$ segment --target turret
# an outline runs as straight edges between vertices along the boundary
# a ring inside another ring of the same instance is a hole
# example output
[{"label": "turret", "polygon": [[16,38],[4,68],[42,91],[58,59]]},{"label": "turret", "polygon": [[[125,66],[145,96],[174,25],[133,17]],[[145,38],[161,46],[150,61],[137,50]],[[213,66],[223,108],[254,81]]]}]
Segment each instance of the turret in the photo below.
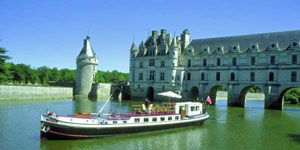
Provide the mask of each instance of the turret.
[{"label": "turret", "polygon": [[88,97],[91,91],[92,85],[94,81],[95,75],[97,71],[98,60],[90,44],[90,38],[88,35],[84,41],[83,47],[76,60],[77,67],[76,78],[76,86],[75,95],[81,96],[84,97]]},{"label": "turret", "polygon": [[169,55],[171,58],[173,68],[172,71],[172,79],[171,83],[173,84],[175,83],[176,71],[175,69],[178,65],[178,55],[179,51],[176,38],[174,37],[172,41],[171,45],[169,49]]},{"label": "turret", "polygon": [[178,54],[179,48],[178,50],[177,40],[174,38],[176,37],[174,37],[171,44],[169,51],[169,55],[173,58],[177,58],[176,59],[178,58]]},{"label": "turret", "polygon": [[131,56],[130,58],[132,59],[136,57],[138,53],[137,47],[136,46],[134,42],[133,42],[130,50]]}]

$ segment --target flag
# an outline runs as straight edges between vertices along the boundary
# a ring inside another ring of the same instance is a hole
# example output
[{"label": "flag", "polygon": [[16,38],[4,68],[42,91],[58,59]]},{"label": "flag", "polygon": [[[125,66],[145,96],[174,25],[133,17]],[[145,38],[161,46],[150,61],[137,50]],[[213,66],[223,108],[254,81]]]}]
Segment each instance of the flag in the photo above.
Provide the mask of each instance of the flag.
[{"label": "flag", "polygon": [[206,100],[209,104],[212,104],[212,102],[209,96],[208,96]]}]

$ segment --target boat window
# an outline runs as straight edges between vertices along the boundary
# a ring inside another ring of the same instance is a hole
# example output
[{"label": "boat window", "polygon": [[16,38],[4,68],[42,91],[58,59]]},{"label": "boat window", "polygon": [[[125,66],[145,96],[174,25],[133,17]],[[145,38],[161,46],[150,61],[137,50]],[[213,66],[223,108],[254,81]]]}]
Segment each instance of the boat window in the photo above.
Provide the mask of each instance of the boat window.
[{"label": "boat window", "polygon": [[123,121],[123,124],[126,124],[127,122],[128,121]]},{"label": "boat window", "polygon": [[200,110],[199,106],[196,106],[196,111],[199,111]]},{"label": "boat window", "polygon": [[179,118],[179,116],[175,116],[175,120],[178,120]]},{"label": "boat window", "polygon": [[136,122],[140,122],[140,119],[139,118],[135,118],[134,121]]},{"label": "boat window", "polygon": [[165,121],[165,117],[161,117],[160,119],[161,121]]},{"label": "boat window", "polygon": [[113,121],[113,124],[117,124],[117,121]]},{"label": "boat window", "polygon": [[149,122],[149,118],[144,118],[144,122]]},{"label": "boat window", "polygon": [[157,117],[153,117],[152,120],[154,122],[156,122],[157,121]]},{"label": "boat window", "polygon": [[172,116],[170,116],[169,115],[168,120],[172,120]]},{"label": "boat window", "polygon": [[191,109],[191,111],[196,111],[196,107],[194,106],[192,106]]}]

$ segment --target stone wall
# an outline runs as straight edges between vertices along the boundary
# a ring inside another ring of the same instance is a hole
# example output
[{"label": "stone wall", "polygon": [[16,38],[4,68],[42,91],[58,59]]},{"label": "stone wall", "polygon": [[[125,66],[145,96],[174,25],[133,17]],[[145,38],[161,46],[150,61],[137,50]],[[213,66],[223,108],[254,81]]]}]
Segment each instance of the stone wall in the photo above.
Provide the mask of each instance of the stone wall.
[{"label": "stone wall", "polygon": [[13,100],[30,99],[53,99],[68,98],[72,98],[73,96],[73,88],[69,87],[45,87],[25,86],[12,86],[0,85],[0,100],[8,100],[15,99]]},{"label": "stone wall", "polygon": [[108,98],[109,96],[110,98],[111,92],[111,84],[109,83],[97,83],[93,84],[91,92],[91,96],[94,97],[95,97],[99,100],[103,100],[102,99],[104,100]]}]

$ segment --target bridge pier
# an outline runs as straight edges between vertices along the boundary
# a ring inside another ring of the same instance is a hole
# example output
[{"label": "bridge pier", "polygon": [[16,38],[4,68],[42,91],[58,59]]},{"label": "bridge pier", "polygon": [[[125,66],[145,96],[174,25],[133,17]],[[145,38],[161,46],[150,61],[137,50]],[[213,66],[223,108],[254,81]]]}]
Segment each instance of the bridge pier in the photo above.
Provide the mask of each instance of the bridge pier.
[{"label": "bridge pier", "polygon": [[244,107],[244,105],[245,101],[240,99],[240,95],[238,94],[232,94],[228,93],[227,105],[230,107]]},{"label": "bridge pier", "polygon": [[[215,93],[213,94],[211,94],[210,97],[212,104],[210,105],[215,105],[216,103],[217,94]],[[206,99],[205,98],[205,100],[206,100]]]},{"label": "bridge pier", "polygon": [[269,109],[282,110],[283,108],[283,102],[279,95],[266,95],[265,100],[265,109]]}]

